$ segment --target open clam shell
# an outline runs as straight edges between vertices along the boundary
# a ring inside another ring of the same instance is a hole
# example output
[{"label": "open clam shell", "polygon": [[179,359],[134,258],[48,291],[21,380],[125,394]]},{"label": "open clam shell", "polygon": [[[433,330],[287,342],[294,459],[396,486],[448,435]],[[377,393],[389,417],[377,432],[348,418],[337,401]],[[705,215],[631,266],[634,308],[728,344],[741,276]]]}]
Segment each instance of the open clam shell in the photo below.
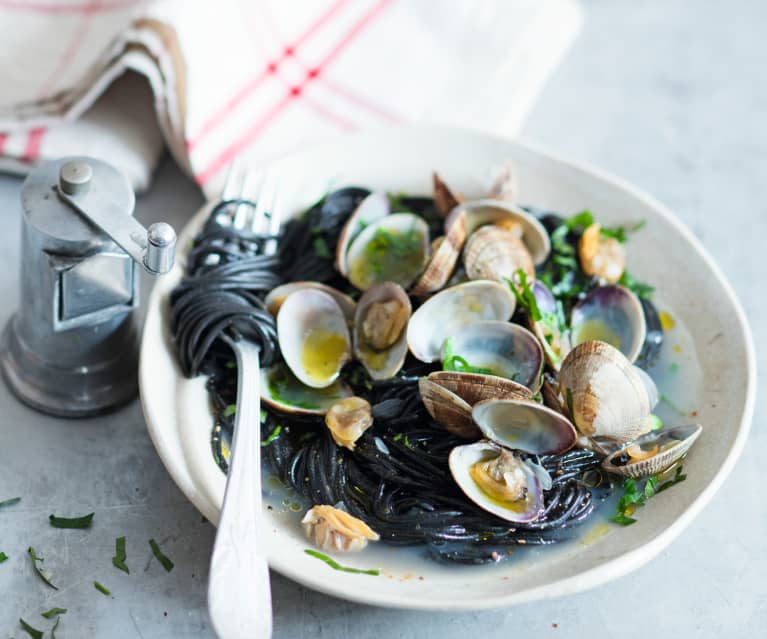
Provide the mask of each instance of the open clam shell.
[{"label": "open clam shell", "polygon": [[357,304],[351,297],[341,292],[334,288],[322,283],[313,281],[296,281],[281,285],[275,288],[268,294],[264,300],[267,309],[273,316],[277,316],[282,304],[289,295],[299,290],[310,288],[322,291],[333,297],[342,310],[349,324],[353,322]]},{"label": "open clam shell", "polygon": [[352,242],[346,255],[348,267],[347,277],[352,284],[363,291],[380,282],[389,281],[394,282],[407,289],[422,272],[429,258],[430,245],[428,224],[420,217],[409,213],[397,213],[388,215],[365,227]]},{"label": "open clam shell", "polygon": [[472,406],[463,399],[438,383],[424,377],[418,381],[420,395],[425,407],[434,420],[451,433],[469,439],[476,439],[480,437],[481,433],[471,417]]},{"label": "open clam shell", "polygon": [[647,433],[626,444],[610,455],[603,462],[602,467],[609,472],[627,477],[638,478],[647,477],[661,472],[667,469],[684,456],[695,442],[702,432],[702,427],[697,424],[690,424]]},{"label": "open clam shell", "polygon": [[321,416],[326,414],[332,405],[342,399],[352,397],[354,393],[350,387],[340,380],[337,380],[327,387],[319,389],[310,387],[301,383],[284,364],[278,364],[272,367],[260,369],[260,396],[265,405],[286,414],[311,416]]},{"label": "open clam shell", "polygon": [[595,288],[572,309],[570,325],[570,339],[573,346],[589,341],[596,340],[608,343],[619,350],[632,362],[636,360],[645,342],[646,330],[644,310],[638,297],[631,290],[619,285],[608,285]]},{"label": "open clam shell", "polygon": [[[512,453],[489,442],[477,442],[477,443],[454,447],[449,456],[449,467],[454,480],[467,497],[479,507],[507,521],[522,523],[534,521],[540,516],[544,508],[543,488],[537,475],[529,463],[521,460]],[[521,499],[503,500],[489,494],[477,481],[475,471],[498,463],[495,474],[503,482],[513,483],[521,487],[520,494]],[[509,461],[503,466],[504,459]]]},{"label": "open clam shell", "polygon": [[467,233],[470,235],[481,226],[488,224],[493,224],[516,229],[529,251],[536,266],[543,263],[549,255],[551,248],[550,238],[544,227],[535,217],[509,202],[496,199],[487,198],[465,202],[456,207],[450,214],[445,222],[445,233],[449,232],[450,228],[462,211],[466,214]]},{"label": "open clam shell", "polygon": [[611,345],[600,341],[589,341],[575,347],[563,361],[559,375],[560,392],[566,401],[571,419],[581,434],[588,436],[606,437],[618,442],[629,442],[650,429],[650,398],[644,380],[623,354]]},{"label": "open clam shell", "polygon": [[574,445],[577,438],[576,430],[567,418],[561,414],[543,405],[527,400],[505,399],[491,399],[477,403],[472,410],[472,417],[485,437],[508,448],[534,454],[559,454],[568,450]]},{"label": "open clam shell", "polygon": [[496,282],[477,280],[456,285],[438,293],[426,301],[413,314],[407,328],[407,341],[411,352],[418,359],[425,362],[432,362],[441,358],[443,343],[449,337],[455,334],[463,325],[482,320],[494,320],[505,321],[511,318],[515,307],[516,301],[508,287]]},{"label": "open clam shell", "polygon": [[303,384],[315,388],[329,387],[338,377],[341,369],[351,356],[351,342],[345,314],[333,297],[324,291],[312,288],[304,288],[289,295],[283,302],[277,317],[277,329],[280,348],[285,362],[294,374]]},{"label": "open clam shell", "polygon": [[391,378],[401,369],[408,351],[406,336],[406,327],[412,311],[409,297],[402,287],[391,282],[384,282],[373,286],[366,291],[359,300],[354,320],[353,337],[354,356],[365,368],[372,379],[379,380]]},{"label": "open clam shell", "polygon": [[569,336],[561,330],[557,318],[557,304],[556,299],[547,286],[537,279],[532,285],[531,289],[536,300],[537,305],[543,316],[541,320],[535,321],[529,320],[530,328],[539,340],[547,362],[555,371],[559,371],[562,361],[569,350]]},{"label": "open clam shell", "polygon": [[348,275],[347,253],[352,242],[368,225],[388,215],[391,211],[390,200],[384,192],[377,191],[371,193],[360,202],[341,230],[336,248],[335,264],[337,270],[344,276]]},{"label": "open clam shell", "polygon": [[452,371],[437,371],[428,375],[428,379],[457,395],[471,406],[483,400],[498,398],[525,399],[531,399],[533,392],[525,386],[506,378],[490,375]]},{"label": "open clam shell", "polygon": [[478,321],[463,325],[451,337],[451,345],[455,354],[463,358],[473,367],[487,370],[488,374],[510,379],[536,392],[540,389],[541,373],[544,362],[543,352],[537,337],[522,326],[505,321]]}]

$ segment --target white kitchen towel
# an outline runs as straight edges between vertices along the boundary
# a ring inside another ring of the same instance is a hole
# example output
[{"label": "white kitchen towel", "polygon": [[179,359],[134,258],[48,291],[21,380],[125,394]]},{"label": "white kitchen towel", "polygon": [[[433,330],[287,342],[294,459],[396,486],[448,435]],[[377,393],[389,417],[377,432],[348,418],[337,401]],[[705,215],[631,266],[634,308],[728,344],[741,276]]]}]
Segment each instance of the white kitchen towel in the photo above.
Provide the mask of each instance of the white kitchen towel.
[{"label": "white kitchen towel", "polygon": [[576,0],[0,0],[0,170],[24,172],[39,162],[64,155],[87,154],[105,159],[127,174],[138,191],[147,187],[164,144],[209,197],[220,190],[229,163],[240,155],[256,163],[348,130],[419,120],[477,128],[509,135],[515,134],[543,84],[579,31],[581,16]]}]

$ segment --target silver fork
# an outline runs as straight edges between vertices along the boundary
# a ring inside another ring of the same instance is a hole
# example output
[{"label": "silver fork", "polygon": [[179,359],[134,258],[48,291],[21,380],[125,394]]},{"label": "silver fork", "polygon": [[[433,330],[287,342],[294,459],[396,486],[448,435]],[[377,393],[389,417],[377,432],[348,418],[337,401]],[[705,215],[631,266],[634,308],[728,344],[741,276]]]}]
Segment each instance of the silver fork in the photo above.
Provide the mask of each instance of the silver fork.
[{"label": "silver fork", "polygon": [[[211,560],[208,590],[208,607],[214,630],[221,639],[268,639],[272,633],[272,609],[268,565],[265,555],[262,521],[260,397],[259,346],[242,339],[238,340],[224,336],[236,355],[238,374],[236,413],[225,494]],[[267,171],[254,181],[252,175],[232,165],[223,198],[247,197],[257,202],[257,207],[238,205],[229,221],[235,229],[277,234],[279,228],[278,182]],[[263,254],[273,254],[276,250],[276,240],[264,242]]]}]

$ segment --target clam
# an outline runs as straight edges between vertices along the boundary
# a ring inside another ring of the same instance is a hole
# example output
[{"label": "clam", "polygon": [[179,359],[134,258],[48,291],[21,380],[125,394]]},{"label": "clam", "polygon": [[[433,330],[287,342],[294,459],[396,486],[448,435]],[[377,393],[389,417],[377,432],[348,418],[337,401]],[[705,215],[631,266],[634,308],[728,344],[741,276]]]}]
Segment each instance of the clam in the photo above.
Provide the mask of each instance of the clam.
[{"label": "clam", "polygon": [[361,520],[344,511],[329,505],[317,505],[308,510],[301,522],[307,537],[321,549],[329,551],[359,551],[365,548],[369,541],[377,541],[381,537]]},{"label": "clam", "polygon": [[501,200],[513,203],[517,200],[518,189],[515,170],[511,161],[507,161],[501,166],[488,195],[489,198]]},{"label": "clam", "polygon": [[419,297],[428,295],[443,288],[455,270],[456,265],[463,249],[467,234],[464,214],[458,216],[445,236],[438,238],[432,246],[432,252],[431,257],[425,269],[409,293],[413,295]]},{"label": "clam", "polygon": [[389,199],[385,193],[377,191],[371,193],[360,202],[343,227],[339,235],[336,250],[335,262],[336,268],[342,275],[348,275],[347,253],[352,242],[368,225],[390,214],[391,207]]},{"label": "clam", "polygon": [[514,232],[492,225],[487,225],[476,230],[467,240],[463,255],[463,261],[468,277],[473,280],[480,279],[494,280],[503,282],[507,279],[513,279],[519,269],[523,270],[529,279],[535,279],[535,270],[532,258],[525,244]]},{"label": "clam", "polygon": [[579,241],[578,248],[579,259],[582,269],[586,274],[599,278],[601,282],[615,283],[620,279],[625,269],[625,249],[622,243],[613,237],[604,237],[601,232],[601,226],[595,222],[585,229]]},{"label": "clam", "polygon": [[348,267],[347,277],[352,284],[363,291],[380,282],[392,281],[405,288],[409,287],[421,273],[429,258],[429,231],[426,222],[418,216],[408,213],[397,213],[388,215],[369,225],[353,240],[346,255]]},{"label": "clam", "polygon": [[595,288],[572,309],[570,324],[570,341],[573,346],[589,341],[597,340],[608,343],[618,349],[632,362],[636,360],[645,342],[646,332],[645,314],[639,298],[630,290],[620,285],[607,285]]},{"label": "clam", "polygon": [[523,460],[513,452],[485,441],[456,447],[451,452],[449,458],[449,466],[453,479],[467,497],[479,507],[507,521],[522,523],[531,522],[537,519],[544,511],[543,487],[531,463]]},{"label": "clam", "polygon": [[491,375],[453,371],[437,371],[428,375],[427,379],[450,391],[472,406],[482,400],[498,398],[531,399],[532,391],[527,387],[507,378]]},{"label": "clam", "polygon": [[353,396],[353,392],[343,381],[337,380],[325,388],[312,388],[301,383],[285,364],[278,364],[268,368],[262,368],[260,372],[260,392],[261,400],[268,406],[283,413],[298,415],[313,415],[318,416],[325,415],[332,405],[342,399]]},{"label": "clam", "polygon": [[477,403],[472,410],[472,418],[485,437],[507,448],[533,454],[559,454],[568,450],[574,445],[577,437],[575,429],[568,419],[561,414],[545,406],[529,400],[509,399],[490,399]]},{"label": "clam", "polygon": [[452,210],[459,204],[459,198],[451,190],[439,176],[435,171],[433,174],[433,195],[434,203],[438,211],[443,217],[447,217]]},{"label": "clam", "polygon": [[610,455],[603,462],[602,467],[609,472],[628,477],[637,478],[645,477],[662,472],[681,459],[687,453],[702,431],[702,427],[697,424],[690,424],[649,432],[626,444]]},{"label": "clam", "polygon": [[420,396],[427,410],[436,422],[453,434],[469,439],[476,439],[480,437],[481,433],[471,417],[472,406],[456,394],[436,382],[425,377],[419,379],[418,383]]},{"label": "clam", "polygon": [[329,387],[338,377],[341,369],[351,356],[351,341],[344,312],[332,296],[323,291],[311,288],[305,288],[290,294],[282,304],[277,317],[277,329],[280,348],[286,363],[293,373],[303,384],[315,388]]},{"label": "clam", "polygon": [[474,321],[487,320],[505,321],[511,318],[515,307],[516,301],[508,287],[497,282],[477,280],[456,285],[440,292],[427,300],[413,314],[407,328],[407,340],[411,353],[418,359],[425,362],[432,362],[440,359],[445,340],[456,333],[461,327]]},{"label": "clam", "polygon": [[407,352],[406,327],[411,314],[411,305],[409,297],[402,287],[392,282],[383,282],[372,286],[360,298],[354,320],[353,336],[354,354],[356,358],[365,368],[372,379],[378,380],[392,378],[403,365]]},{"label": "clam", "polygon": [[356,307],[356,302],[349,296],[328,285],[313,281],[296,281],[281,285],[275,288],[268,294],[264,300],[267,309],[273,316],[277,316],[282,304],[289,295],[299,290],[310,288],[320,290],[325,292],[332,296],[341,308],[349,324],[353,323]]},{"label": "clam", "polygon": [[576,346],[563,361],[559,375],[560,392],[566,400],[571,419],[581,434],[591,437],[603,437],[619,442],[628,442],[651,429],[650,415],[651,403],[644,380],[633,366],[620,351],[605,342],[589,341]]},{"label": "clam", "polygon": [[529,388],[535,393],[540,388],[543,363],[543,352],[538,340],[533,334],[522,326],[505,321],[488,320],[468,323],[457,329],[445,342],[443,349],[443,360],[448,348],[472,367],[488,374],[507,378]]},{"label": "clam", "polygon": [[463,211],[466,215],[467,232],[470,236],[475,230],[484,225],[491,224],[513,231],[521,238],[531,255],[535,266],[543,263],[549,255],[551,246],[549,236],[545,229],[535,217],[509,202],[495,199],[480,199],[462,203],[452,211],[445,222],[445,231],[449,232],[451,226]]},{"label": "clam", "polygon": [[328,410],[325,416],[325,423],[335,443],[350,450],[354,451],[356,441],[373,423],[370,403],[362,397],[354,396],[336,401]]}]

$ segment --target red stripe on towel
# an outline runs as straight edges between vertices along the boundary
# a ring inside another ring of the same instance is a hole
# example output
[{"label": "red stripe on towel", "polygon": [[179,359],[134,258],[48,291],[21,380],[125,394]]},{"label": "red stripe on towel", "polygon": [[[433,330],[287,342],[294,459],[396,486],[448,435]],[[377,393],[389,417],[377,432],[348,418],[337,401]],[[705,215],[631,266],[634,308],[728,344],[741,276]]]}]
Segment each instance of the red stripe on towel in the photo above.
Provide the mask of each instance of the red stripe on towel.
[{"label": "red stripe on towel", "polygon": [[43,126],[29,131],[24,152],[20,159],[20,161],[27,163],[32,163],[36,161],[40,154],[41,142],[46,130]]},{"label": "red stripe on towel", "polygon": [[322,14],[290,45],[284,49],[280,57],[267,63],[264,68],[234,95],[204,123],[194,137],[190,137],[187,143],[187,151],[191,153],[199,144],[204,137],[214,129],[229,115],[267,78],[276,72],[280,64],[308,39],[321,28],[346,4],[348,0],[337,0],[327,11]]},{"label": "red stripe on towel", "polygon": [[144,2],[146,0],[118,0],[108,3],[102,3],[97,6],[90,2],[71,4],[63,4],[48,2],[38,2],[30,0],[0,0],[0,9],[7,9],[31,12],[51,14],[74,13],[89,14],[124,9]]}]

